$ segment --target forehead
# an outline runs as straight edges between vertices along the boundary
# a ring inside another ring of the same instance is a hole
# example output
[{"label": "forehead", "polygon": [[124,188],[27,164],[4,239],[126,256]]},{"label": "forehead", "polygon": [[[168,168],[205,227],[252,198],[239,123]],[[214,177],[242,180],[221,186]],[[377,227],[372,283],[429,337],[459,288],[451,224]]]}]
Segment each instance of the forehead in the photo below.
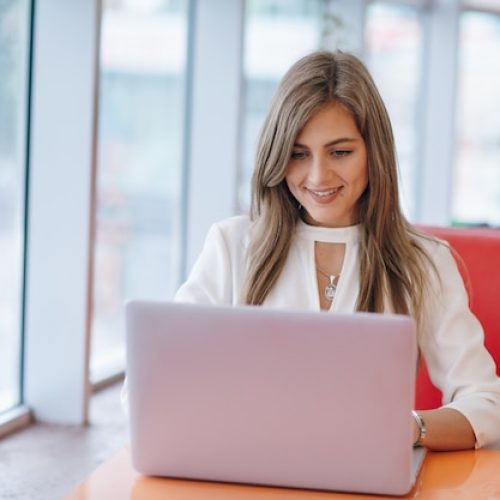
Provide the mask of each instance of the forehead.
[{"label": "forehead", "polygon": [[296,142],[301,143],[305,143],[311,141],[326,139],[329,141],[344,137],[347,138],[357,139],[362,138],[360,134],[353,116],[343,105],[337,102],[332,102],[320,108],[308,119],[296,138]]}]

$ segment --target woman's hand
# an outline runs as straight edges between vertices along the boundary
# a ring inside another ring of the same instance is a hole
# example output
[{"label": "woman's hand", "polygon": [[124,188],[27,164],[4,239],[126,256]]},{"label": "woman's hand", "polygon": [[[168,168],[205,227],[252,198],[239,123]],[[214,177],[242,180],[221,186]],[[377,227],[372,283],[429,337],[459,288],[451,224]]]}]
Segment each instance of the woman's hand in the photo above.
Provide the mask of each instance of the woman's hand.
[{"label": "woman's hand", "polygon": [[[418,411],[425,423],[426,429],[426,433],[425,437],[421,442],[422,445],[432,450],[441,451],[475,449],[476,438],[472,427],[466,417],[458,411],[450,408],[437,408],[439,409]],[[414,442],[416,442],[420,435],[420,430],[414,418],[413,421],[413,430]]]}]

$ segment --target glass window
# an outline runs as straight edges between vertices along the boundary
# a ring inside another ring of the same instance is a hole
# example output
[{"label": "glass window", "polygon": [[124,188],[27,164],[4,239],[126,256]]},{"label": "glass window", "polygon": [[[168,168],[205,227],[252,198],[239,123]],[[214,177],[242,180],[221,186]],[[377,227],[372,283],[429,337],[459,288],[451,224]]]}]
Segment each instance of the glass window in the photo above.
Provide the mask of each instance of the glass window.
[{"label": "glass window", "polygon": [[455,223],[500,225],[500,39],[500,15],[475,12],[464,12],[461,16],[460,28],[456,144],[456,155],[452,201],[452,218]]},{"label": "glass window", "polygon": [[246,2],[245,21],[245,35],[243,61],[243,99],[242,114],[243,118],[240,160],[241,167],[239,179],[239,191],[238,196],[240,209],[244,210],[248,209],[250,193],[249,188],[259,131],[277,84],[286,71],[297,59],[320,46],[321,40],[321,11],[323,2],[310,0],[251,0]]},{"label": "glass window", "polygon": [[102,18],[97,210],[97,230],[94,265],[94,300],[92,334],[91,377],[94,382],[124,368],[123,303],[128,298],[168,299],[178,286],[179,277],[181,188],[187,36],[187,0],[104,0]]},{"label": "glass window", "polygon": [[25,0],[9,0],[0,2],[0,256],[0,413],[20,403],[21,395],[21,323],[22,305],[25,216],[24,212],[26,164],[27,102],[29,37],[29,2]]},{"label": "glass window", "polygon": [[420,116],[418,107],[423,45],[423,38],[421,16],[419,9],[408,6],[373,2],[366,10],[365,42],[366,62],[378,87],[390,115],[394,132],[398,157],[400,182],[400,196],[403,210],[410,220],[416,211],[415,198],[417,183],[415,178],[418,162],[418,136]]}]

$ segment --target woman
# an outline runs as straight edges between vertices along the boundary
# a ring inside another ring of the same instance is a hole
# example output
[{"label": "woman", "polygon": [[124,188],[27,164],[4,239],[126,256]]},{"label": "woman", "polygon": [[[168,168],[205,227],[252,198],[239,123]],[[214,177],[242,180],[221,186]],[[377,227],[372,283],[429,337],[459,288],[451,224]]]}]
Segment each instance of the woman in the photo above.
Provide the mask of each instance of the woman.
[{"label": "woman", "polygon": [[188,280],[178,291],[175,300],[203,303],[226,304],[252,304],[267,307],[338,312],[370,311],[379,313],[392,312],[414,316],[417,323],[419,349],[426,360],[431,377],[442,390],[445,405],[438,409],[414,413],[414,442],[438,450],[465,449],[479,447],[500,439],[500,379],[496,378],[494,362],[484,347],[482,327],[468,308],[467,295],[453,258],[446,244],[417,233],[404,218],[399,207],[396,159],[391,125],[382,100],[367,70],[356,57],[340,52],[316,52],[298,61],[284,77],[277,91],[261,133],[253,179],[251,217],[235,217],[215,225],[210,230],[203,250]]}]

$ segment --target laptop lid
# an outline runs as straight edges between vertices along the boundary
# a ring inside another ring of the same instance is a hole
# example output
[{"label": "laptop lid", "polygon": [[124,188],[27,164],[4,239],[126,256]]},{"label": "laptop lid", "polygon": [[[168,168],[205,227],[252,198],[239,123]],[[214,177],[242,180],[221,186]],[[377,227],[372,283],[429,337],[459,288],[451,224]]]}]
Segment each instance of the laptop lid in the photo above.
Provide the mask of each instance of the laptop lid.
[{"label": "laptop lid", "polygon": [[404,316],[361,313],[346,315],[312,312],[308,313],[271,310],[255,307],[228,307],[135,301],[126,306],[127,362],[132,462],[137,471],[145,474],[194,479],[382,494],[406,494],[411,488],[414,477],[412,470],[412,417],[416,360],[415,324]]}]

